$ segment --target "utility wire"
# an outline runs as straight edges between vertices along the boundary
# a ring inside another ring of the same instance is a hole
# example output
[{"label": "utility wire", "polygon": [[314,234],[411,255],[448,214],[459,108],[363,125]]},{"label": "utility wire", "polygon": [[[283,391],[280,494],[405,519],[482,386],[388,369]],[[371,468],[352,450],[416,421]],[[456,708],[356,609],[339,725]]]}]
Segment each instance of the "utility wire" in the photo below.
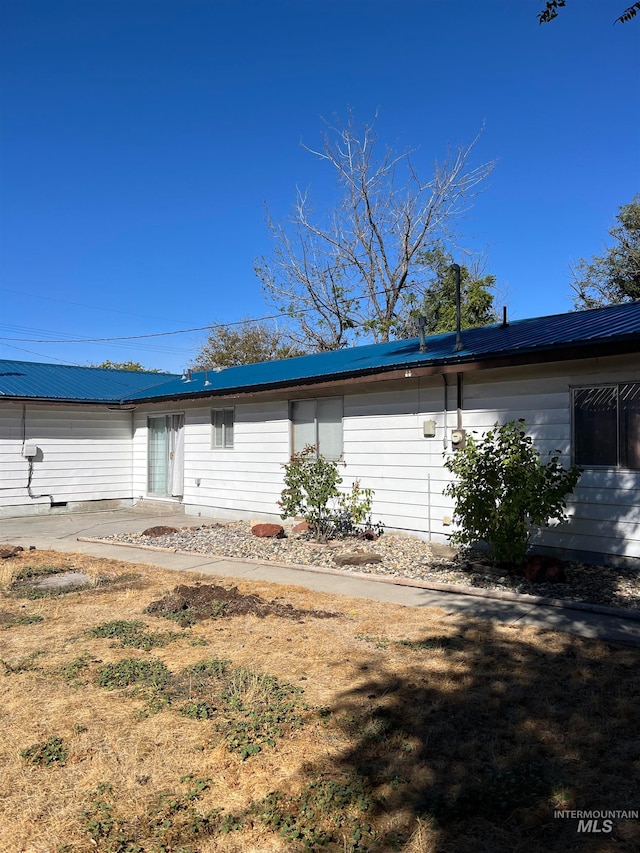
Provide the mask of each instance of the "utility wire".
[{"label": "utility wire", "polygon": [[[56,344],[63,343],[100,343],[116,341],[124,341],[145,339],[177,335],[210,330],[214,326],[218,328],[229,328],[235,326],[278,319],[291,316],[286,312],[262,317],[222,323],[209,324],[205,326],[173,331],[130,336],[92,338],[52,339],[12,338],[0,338],[0,340],[20,342]],[[367,298],[370,294],[362,294],[337,302],[348,302],[360,299]],[[300,313],[309,313],[315,310],[313,307],[306,309],[300,309]],[[381,290],[371,295],[383,295],[389,291]]]}]

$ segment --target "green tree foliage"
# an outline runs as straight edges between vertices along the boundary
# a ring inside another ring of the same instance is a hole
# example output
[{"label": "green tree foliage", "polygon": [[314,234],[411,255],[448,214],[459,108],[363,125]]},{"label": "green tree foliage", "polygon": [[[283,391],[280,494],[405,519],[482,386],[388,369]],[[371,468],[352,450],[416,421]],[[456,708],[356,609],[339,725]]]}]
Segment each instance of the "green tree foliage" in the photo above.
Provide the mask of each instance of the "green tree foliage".
[{"label": "green tree foliage", "polygon": [[616,224],[608,231],[614,242],[603,255],[593,257],[590,262],[581,258],[572,269],[573,281],[572,286],[576,294],[573,305],[578,309],[593,308],[640,299],[640,193],[633,198],[631,203],[621,206],[616,217]]},{"label": "green tree foliage", "polygon": [[[555,19],[558,15],[558,9],[566,6],[566,0],[546,0],[545,7],[538,15],[539,23],[542,24],[547,23]],[[619,17],[615,19],[615,23],[625,23],[633,19],[640,11],[640,0],[634,3],[625,9]]]},{"label": "green tree foliage", "polygon": [[458,479],[446,486],[445,493],[456,501],[454,516],[460,526],[451,539],[468,546],[483,541],[490,546],[496,561],[519,567],[524,561],[532,532],[537,528],[548,526],[551,520],[565,521],[565,497],[574,490],[580,475],[580,469],[575,466],[565,469],[555,455],[544,465],[531,437],[526,434],[524,420],[518,420],[502,425],[497,424],[481,440],[468,435],[465,446],[446,459],[445,465]]},{"label": "green tree foliage", "polygon": [[[426,317],[425,333],[434,334],[456,330],[456,278],[451,266],[454,258],[440,247],[423,252],[421,260],[424,266],[433,270],[434,276],[420,298],[411,294],[405,301],[406,310],[395,330],[397,338],[415,337],[415,319],[420,316]],[[470,328],[489,324],[498,320],[494,305],[495,276],[487,275],[480,277],[472,272],[465,266],[460,267],[461,290],[461,328]]]},{"label": "green tree foliage", "polygon": [[206,341],[202,346],[193,363],[195,369],[202,370],[220,367],[229,367],[246,364],[283,359],[305,354],[306,350],[302,346],[292,344],[285,335],[276,327],[260,321],[244,320],[234,325],[216,324],[212,325]]},{"label": "green tree foliage", "polygon": [[106,360],[98,364],[90,364],[89,366],[91,367],[114,370],[121,370],[139,372],[163,373],[164,371],[153,368],[147,368],[143,366],[138,362],[131,361],[115,362],[108,360]]},{"label": "green tree foliage", "polygon": [[293,454],[285,467],[284,486],[279,503],[283,519],[300,516],[305,520],[319,541],[325,541],[339,530],[349,530],[355,525],[362,523],[371,509],[373,493],[372,489],[362,489],[356,480],[349,492],[339,492],[342,479],[338,471],[338,463],[327,459],[318,453],[315,445],[307,445],[301,452]]},{"label": "green tree foliage", "polygon": [[391,338],[405,297],[410,293],[419,294],[424,290],[422,252],[452,234],[455,221],[465,211],[494,164],[470,165],[474,142],[449,153],[429,177],[419,176],[408,151],[399,153],[388,147],[379,149],[374,123],[360,127],[351,115],[345,124],[328,125],[320,150],[306,149],[326,165],[337,181],[337,202],[324,217],[315,213],[308,192],[299,190],[290,220],[285,226],[267,218],[273,246],[271,259],[258,258],[255,268],[269,303],[289,318],[288,332],[297,344],[318,351],[339,349],[363,337],[379,342]]}]

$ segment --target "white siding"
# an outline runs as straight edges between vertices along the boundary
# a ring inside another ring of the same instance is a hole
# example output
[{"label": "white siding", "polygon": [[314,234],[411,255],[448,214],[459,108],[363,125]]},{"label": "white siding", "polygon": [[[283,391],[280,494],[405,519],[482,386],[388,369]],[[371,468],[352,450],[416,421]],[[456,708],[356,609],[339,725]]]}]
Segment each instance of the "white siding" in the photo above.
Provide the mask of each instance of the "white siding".
[{"label": "white siding", "polygon": [[[571,463],[571,387],[611,382],[640,380],[640,359],[632,357],[612,359],[600,359],[581,364],[562,365],[514,370],[489,371],[465,376],[464,405],[464,427],[482,433],[497,421],[501,423],[522,417],[542,456],[559,453],[561,461],[566,465]],[[609,556],[640,557],[640,472],[611,469],[585,469],[576,489],[567,501],[569,522],[544,529],[534,540],[535,544]]]},{"label": "white siding", "polygon": [[[450,528],[443,526],[443,519],[452,514],[452,501],[443,495],[443,490],[449,480],[449,473],[443,468],[445,431],[445,419],[450,428],[455,425],[455,413],[444,411],[444,386],[441,378],[402,388],[399,383],[398,390],[356,394],[345,398],[344,438],[345,482],[348,487],[354,479],[359,479],[362,486],[374,489],[372,520],[381,521],[388,527],[443,539]],[[424,438],[423,425],[425,420],[435,420],[436,437]]]},{"label": "white siding", "polygon": [[[457,424],[455,376],[449,376],[445,410],[445,388],[441,377],[397,382],[397,388],[345,394],[344,401],[344,483],[348,488],[355,479],[374,490],[372,519],[389,527],[444,542],[452,532],[453,501],[442,493],[452,477],[442,464],[451,451],[450,434]],[[196,405],[176,406],[172,411],[186,411],[184,504],[193,512],[222,517],[277,517],[283,470],[291,449],[287,399],[272,403],[244,402],[235,405],[234,449],[211,449],[211,406]],[[474,372],[464,375],[461,418],[463,428],[480,435],[497,423],[522,417],[542,456],[557,453],[567,465],[571,460],[571,386],[612,381],[637,381],[640,377],[639,359],[624,358]],[[569,523],[544,530],[536,542],[548,546],[609,555],[640,556],[640,472],[586,470],[568,505]],[[146,416],[167,410],[150,408],[137,412],[134,448],[134,495],[146,495]],[[436,421],[436,437],[423,437],[424,420]]]},{"label": "white siding", "polygon": [[[289,425],[287,400],[268,403],[255,402],[235,404],[234,448],[212,448],[211,433],[211,409],[219,405],[177,407],[172,411],[185,411],[184,489],[183,502],[190,511],[204,510],[203,514],[222,517],[278,516],[279,510],[277,503],[282,489],[282,466],[289,458]],[[134,492],[141,497],[146,494],[147,415],[162,414],[165,410],[146,409],[136,413],[134,447]],[[232,404],[225,402],[224,407],[229,408]]]},{"label": "white siding", "polygon": [[[288,397],[284,393],[281,399],[267,402],[245,398],[240,402],[199,401],[140,406],[134,414],[87,406],[27,406],[25,437],[42,449],[33,466],[32,495],[52,495],[55,501],[79,501],[113,497],[134,499],[147,496],[147,416],[185,412],[183,501],[188,512],[215,517],[278,517],[284,465],[291,454]],[[450,434],[457,424],[455,375],[449,375],[447,394],[442,377],[402,379],[379,390],[355,385],[344,396],[344,483],[348,488],[355,478],[374,491],[373,521],[444,542],[451,533],[452,500],[442,494],[451,477],[442,464],[450,450]],[[571,462],[571,386],[640,380],[640,355],[568,363],[470,372],[464,375],[461,418],[463,428],[481,434],[495,424],[522,417],[541,454],[559,453],[564,463]],[[585,471],[569,505],[570,522],[544,531],[537,541],[547,546],[601,554],[640,557],[640,472],[593,469]],[[30,498],[27,493],[28,462],[21,457],[23,434],[21,406],[5,406],[0,416],[2,483],[0,506],[50,502],[48,497]],[[211,408],[233,406],[235,411],[234,448],[211,448]],[[435,420],[436,436],[425,439],[422,428],[425,420]],[[326,389],[331,397],[343,389]]]},{"label": "white siding", "polygon": [[[25,405],[10,404],[0,407],[0,468],[2,475],[0,494],[0,507],[5,515],[13,508],[22,508],[27,511],[57,503],[70,503],[100,500],[130,500],[132,491],[131,474],[131,413],[122,411],[109,411],[105,407]],[[30,483],[30,463],[22,454],[23,441],[36,445],[38,451],[32,462]]]}]

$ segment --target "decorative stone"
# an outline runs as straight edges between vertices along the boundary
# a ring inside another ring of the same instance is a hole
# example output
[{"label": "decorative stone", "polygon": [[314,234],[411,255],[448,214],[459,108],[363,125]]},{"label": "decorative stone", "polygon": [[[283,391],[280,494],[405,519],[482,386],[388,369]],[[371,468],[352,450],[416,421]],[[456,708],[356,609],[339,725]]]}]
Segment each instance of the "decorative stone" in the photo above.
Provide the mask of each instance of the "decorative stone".
[{"label": "decorative stone", "polygon": [[304,520],[296,524],[292,529],[294,531],[292,532],[301,533],[310,531],[310,525]]},{"label": "decorative stone", "polygon": [[179,532],[177,528],[172,527],[168,526],[156,526],[147,529],[143,531],[142,535],[152,537],[157,537],[174,534]]},{"label": "decorative stone", "polygon": [[19,545],[16,546],[12,545],[6,545],[1,547],[0,548],[0,559],[8,559],[16,556],[25,549]]},{"label": "decorative stone", "polygon": [[258,523],[251,527],[251,533],[255,536],[261,538],[284,538],[285,533],[282,525],[271,523]]},{"label": "decorative stone", "polygon": [[433,556],[437,559],[452,559],[456,557],[458,553],[458,549],[443,543],[429,542],[428,545]]},{"label": "decorative stone", "polygon": [[361,532],[358,538],[369,541],[375,541],[379,539],[378,535],[373,529],[368,528]]},{"label": "decorative stone", "polygon": [[337,566],[353,565],[356,566],[370,564],[375,564],[383,562],[383,558],[378,554],[370,552],[346,552],[346,553],[334,555],[333,559]]},{"label": "decorative stone", "polygon": [[543,555],[533,555],[526,560],[523,569],[523,573],[526,579],[535,583],[566,583],[566,576],[563,562],[553,556]]}]

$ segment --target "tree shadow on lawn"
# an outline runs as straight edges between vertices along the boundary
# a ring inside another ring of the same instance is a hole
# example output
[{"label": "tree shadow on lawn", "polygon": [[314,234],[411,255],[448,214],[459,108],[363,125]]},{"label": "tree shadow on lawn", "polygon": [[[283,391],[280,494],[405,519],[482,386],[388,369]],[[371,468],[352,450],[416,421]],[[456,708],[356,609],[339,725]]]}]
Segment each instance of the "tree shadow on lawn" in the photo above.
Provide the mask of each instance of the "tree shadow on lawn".
[{"label": "tree shadow on lawn", "polygon": [[349,738],[350,746],[335,760],[335,769],[365,781],[374,804],[371,816],[391,827],[366,845],[368,851],[401,850],[421,818],[422,843],[414,836],[410,850],[511,852],[636,850],[640,841],[640,821],[615,820],[610,834],[578,832],[578,820],[554,818],[554,809],[630,810],[638,807],[637,791],[640,778],[639,650],[548,632],[539,633],[535,645],[524,640],[521,629],[498,629],[490,622],[466,619],[443,627],[442,636],[401,642],[407,666],[400,678],[382,652],[360,666],[360,679],[331,707],[331,717]]}]

